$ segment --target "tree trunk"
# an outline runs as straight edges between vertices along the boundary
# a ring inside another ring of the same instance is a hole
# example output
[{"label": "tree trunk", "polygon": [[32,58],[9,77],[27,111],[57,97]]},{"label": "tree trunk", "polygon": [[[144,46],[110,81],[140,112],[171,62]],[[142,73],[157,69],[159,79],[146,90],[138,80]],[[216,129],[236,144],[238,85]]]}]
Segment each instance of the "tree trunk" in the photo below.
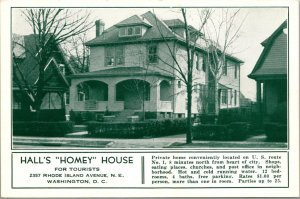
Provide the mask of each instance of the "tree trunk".
[{"label": "tree trunk", "polygon": [[218,117],[219,113],[220,106],[219,91],[218,81],[215,79],[214,84],[215,84],[214,89],[215,87],[215,97],[214,95],[215,99],[215,112],[216,118]]},{"label": "tree trunk", "polygon": [[189,84],[187,86],[187,125],[186,142],[187,144],[192,143],[192,118],[191,116],[192,112],[191,114],[192,104],[192,86],[193,85]]},{"label": "tree trunk", "polygon": [[40,113],[42,101],[42,99],[36,99],[35,103],[35,107],[34,108],[36,112],[36,121],[40,121]]}]

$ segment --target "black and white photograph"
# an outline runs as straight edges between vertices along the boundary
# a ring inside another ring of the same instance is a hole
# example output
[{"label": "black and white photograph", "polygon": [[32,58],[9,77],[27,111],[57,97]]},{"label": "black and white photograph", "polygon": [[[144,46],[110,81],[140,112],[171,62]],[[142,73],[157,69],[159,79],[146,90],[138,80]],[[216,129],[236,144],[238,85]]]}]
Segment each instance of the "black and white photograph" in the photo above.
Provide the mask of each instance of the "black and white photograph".
[{"label": "black and white photograph", "polygon": [[148,8],[12,8],[12,49],[13,57],[12,90],[13,148],[19,148],[187,148],[287,148],[288,80],[288,8],[257,7],[253,8]]},{"label": "black and white photograph", "polygon": [[35,0],[11,1],[0,2],[1,90],[1,197],[40,198],[73,197],[77,198],[108,197],[200,197],[299,197],[299,3],[295,0],[245,0],[241,2],[228,0],[212,1],[205,0],[184,2],[180,0],[126,1],[55,0],[39,2]]}]

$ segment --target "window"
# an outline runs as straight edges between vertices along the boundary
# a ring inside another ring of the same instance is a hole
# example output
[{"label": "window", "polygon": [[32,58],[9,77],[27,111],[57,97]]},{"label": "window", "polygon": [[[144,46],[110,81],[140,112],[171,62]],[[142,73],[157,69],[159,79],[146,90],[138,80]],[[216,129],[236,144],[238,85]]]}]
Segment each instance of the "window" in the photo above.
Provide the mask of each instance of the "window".
[{"label": "window", "polygon": [[188,108],[188,101],[189,100],[185,99],[185,110],[189,109]]},{"label": "window", "polygon": [[134,30],[135,35],[141,35],[141,27],[137,26],[136,28],[135,26],[135,32]]},{"label": "window", "polygon": [[124,64],[124,58],[123,47],[119,47],[117,48],[116,49],[116,65],[120,65]]},{"label": "window", "polygon": [[112,47],[107,47],[105,50],[105,65],[108,66],[113,66],[115,64],[114,55],[114,48]]},{"label": "window", "polygon": [[133,35],[133,27],[129,27],[127,30],[127,35],[129,36]]},{"label": "window", "polygon": [[107,47],[105,50],[105,65],[108,66],[123,65],[124,63],[124,50],[123,46],[117,46],[115,47]]},{"label": "window", "polygon": [[232,93],[232,89],[230,89],[229,92],[229,105],[233,104],[232,103],[233,94]]},{"label": "window", "polygon": [[204,61],[203,56],[200,55],[202,54],[198,53],[196,55],[196,69],[199,70],[203,69],[203,63]]},{"label": "window", "polygon": [[202,69],[205,73],[206,69],[206,60],[204,56],[202,57],[203,61],[202,65]]},{"label": "window", "polygon": [[142,30],[141,26],[133,26],[129,27],[123,27],[119,28],[119,36],[122,37],[138,36],[140,36],[142,34]]},{"label": "window", "polygon": [[227,73],[227,64],[228,64],[226,59],[224,66],[223,64],[223,66],[222,71],[224,76],[225,75],[226,77]]},{"label": "window", "polygon": [[234,90],[234,106],[238,105],[237,104],[237,92],[238,91]]},{"label": "window", "polygon": [[157,45],[150,45],[148,48],[148,62],[151,63],[157,63],[158,59],[157,54]]},{"label": "window", "polygon": [[238,75],[238,64],[235,64],[234,76],[235,78],[236,79]]},{"label": "window", "polygon": [[126,29],[127,28],[124,27],[120,28],[119,32],[119,36],[122,36],[120,37],[125,36],[126,36]]},{"label": "window", "polygon": [[179,79],[178,84],[178,88],[181,88],[181,81]]},{"label": "window", "polygon": [[227,92],[229,91],[225,90],[221,90],[221,103],[226,105],[227,104],[228,94],[227,96],[228,93]]}]

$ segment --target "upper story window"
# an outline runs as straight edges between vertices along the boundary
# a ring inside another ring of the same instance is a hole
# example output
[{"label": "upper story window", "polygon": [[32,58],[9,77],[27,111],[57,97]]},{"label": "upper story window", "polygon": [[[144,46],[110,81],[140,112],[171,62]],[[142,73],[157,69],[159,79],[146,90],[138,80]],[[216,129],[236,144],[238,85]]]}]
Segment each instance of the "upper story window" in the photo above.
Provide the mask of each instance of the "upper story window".
[{"label": "upper story window", "polygon": [[179,79],[178,84],[178,88],[181,88],[181,81]]},{"label": "upper story window", "polygon": [[228,62],[226,59],[224,65],[223,63],[222,71],[223,75],[227,76],[227,72]]},{"label": "upper story window", "polygon": [[234,78],[237,79],[238,75],[238,64],[235,64],[234,73]]},{"label": "upper story window", "polygon": [[106,47],[105,50],[105,66],[112,66],[123,65],[124,63],[124,47],[122,46],[114,46],[112,47]]},{"label": "upper story window", "polygon": [[197,70],[201,70],[201,68],[204,72],[206,70],[203,70],[204,64],[204,58],[200,53],[196,53],[196,68]]},{"label": "upper story window", "polygon": [[138,36],[141,36],[142,35],[142,31],[141,26],[132,26],[128,27],[123,27],[119,28],[119,36],[122,37]]},{"label": "upper story window", "polygon": [[226,105],[227,103],[228,98],[228,94],[227,90],[221,90],[221,104]]},{"label": "upper story window", "polygon": [[156,63],[158,62],[157,49],[157,45],[149,45],[148,48],[148,62],[151,63]]}]

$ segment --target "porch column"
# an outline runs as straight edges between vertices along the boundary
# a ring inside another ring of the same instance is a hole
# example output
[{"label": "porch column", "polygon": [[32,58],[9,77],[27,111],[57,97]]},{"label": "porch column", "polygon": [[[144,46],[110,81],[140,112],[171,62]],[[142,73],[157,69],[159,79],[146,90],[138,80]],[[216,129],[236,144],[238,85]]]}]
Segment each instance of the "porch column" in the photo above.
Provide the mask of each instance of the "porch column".
[{"label": "porch column", "polygon": [[109,83],[108,86],[108,110],[110,111],[114,111],[114,107],[116,100],[116,85],[113,83]]},{"label": "porch column", "polygon": [[151,87],[150,92],[150,100],[151,106],[150,104],[151,110],[149,111],[155,111],[155,113],[158,109],[158,103],[160,99],[160,95],[159,97],[160,92],[160,88],[158,83],[154,83]]},{"label": "porch column", "polygon": [[70,108],[70,110],[73,110],[75,107],[75,101],[79,100],[77,98],[77,86],[76,86],[77,84],[73,81],[71,81],[71,85],[69,89],[70,100],[69,104]]},{"label": "porch column", "polygon": [[261,81],[257,80],[256,83],[256,94],[257,108],[259,115],[259,120],[261,124],[262,122],[262,108],[261,93]]}]

